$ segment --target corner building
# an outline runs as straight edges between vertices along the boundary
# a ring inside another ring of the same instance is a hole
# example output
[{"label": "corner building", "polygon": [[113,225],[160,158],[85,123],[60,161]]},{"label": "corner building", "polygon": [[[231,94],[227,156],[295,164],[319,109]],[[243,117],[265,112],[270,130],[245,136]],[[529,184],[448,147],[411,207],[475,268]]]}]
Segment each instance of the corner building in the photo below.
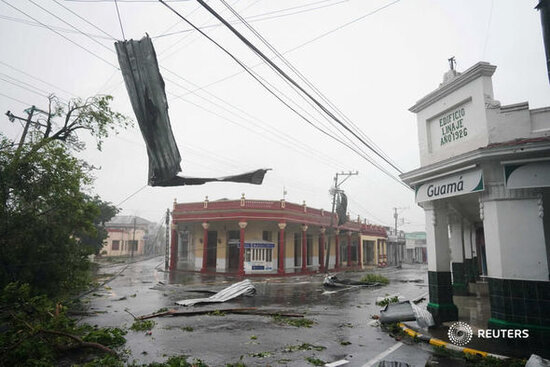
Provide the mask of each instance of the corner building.
[{"label": "corner building", "polygon": [[[329,270],[334,271],[363,267],[368,265],[383,266],[387,255],[386,238],[386,231],[383,227],[359,222],[359,218],[329,230],[332,214],[323,210],[284,201],[256,200],[245,199],[244,194],[240,200],[225,200],[190,203],[174,203],[171,234],[170,270],[197,271],[205,273],[222,273],[242,276],[257,275],[290,275],[303,273],[324,272],[327,253],[329,257]],[[333,219],[333,223],[337,223],[336,214]],[[327,250],[330,236],[330,251]]]},{"label": "corner building", "polygon": [[550,208],[550,108],[529,109],[527,102],[504,106],[494,99],[492,81],[496,67],[486,62],[479,62],[462,73],[449,69],[440,87],[421,99],[409,110],[417,115],[421,168],[402,174],[402,180],[415,189],[416,201],[425,211],[429,278],[429,309],[437,322],[457,320],[458,310],[453,301],[453,295],[467,295],[469,283],[477,282],[480,277],[488,282],[491,315],[489,328],[530,329],[529,342],[544,346],[550,336],[550,284],[549,280],[550,226],[549,216],[544,214],[544,207]]}]

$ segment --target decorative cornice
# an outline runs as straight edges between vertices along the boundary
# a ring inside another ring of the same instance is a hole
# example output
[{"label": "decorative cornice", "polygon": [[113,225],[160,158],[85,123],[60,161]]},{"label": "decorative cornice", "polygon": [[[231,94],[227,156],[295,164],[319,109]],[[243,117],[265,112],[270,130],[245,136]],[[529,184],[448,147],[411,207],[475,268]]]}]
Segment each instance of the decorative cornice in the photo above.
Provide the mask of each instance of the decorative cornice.
[{"label": "decorative cornice", "polygon": [[503,144],[498,146],[480,148],[472,151],[468,152],[404,173],[399,176],[403,182],[409,185],[413,182],[418,182],[424,180],[430,179],[435,175],[448,172],[473,163],[479,163],[479,161],[490,159],[502,159],[509,155],[520,155],[524,156],[528,154],[537,153],[543,153],[550,150],[550,144],[545,140],[540,142],[533,142],[517,145],[507,145]]},{"label": "decorative cornice", "polygon": [[507,189],[503,183],[485,182],[485,189],[482,193],[481,200],[484,202],[490,201],[507,200],[539,199],[541,191],[535,188],[513,189]]},{"label": "decorative cornice", "polygon": [[448,83],[435,90],[421,99],[413,106],[408,110],[414,113],[417,113],[436,102],[444,97],[461,88],[465,85],[480,77],[485,76],[491,77],[494,73],[497,67],[486,62],[479,62],[474,65]]}]

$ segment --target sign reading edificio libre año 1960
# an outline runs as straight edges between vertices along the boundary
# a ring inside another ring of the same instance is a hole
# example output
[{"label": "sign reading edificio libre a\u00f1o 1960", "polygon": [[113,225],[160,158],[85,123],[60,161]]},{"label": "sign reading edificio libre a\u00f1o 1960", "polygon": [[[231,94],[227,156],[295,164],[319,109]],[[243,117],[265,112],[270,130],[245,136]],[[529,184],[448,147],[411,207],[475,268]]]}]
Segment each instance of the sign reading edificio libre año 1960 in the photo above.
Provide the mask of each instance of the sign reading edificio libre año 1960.
[{"label": "sign reading edificio libre a\u00f1o 1960", "polygon": [[441,130],[440,146],[443,146],[449,143],[463,138],[468,135],[468,129],[464,124],[464,120],[466,115],[466,111],[464,107],[460,107],[438,118],[439,126]]}]

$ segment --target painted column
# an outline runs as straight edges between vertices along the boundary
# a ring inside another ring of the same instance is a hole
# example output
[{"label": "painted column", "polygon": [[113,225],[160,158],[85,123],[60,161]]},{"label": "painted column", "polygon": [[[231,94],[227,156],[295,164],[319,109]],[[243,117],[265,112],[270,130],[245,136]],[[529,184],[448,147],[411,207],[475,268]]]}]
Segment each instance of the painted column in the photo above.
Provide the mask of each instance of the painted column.
[{"label": "painted column", "polygon": [[448,211],[442,203],[427,202],[423,204],[426,217],[426,234],[428,258],[429,302],[427,308],[433,315],[436,324],[440,324],[445,321],[453,321],[458,319],[458,310],[456,306],[453,302],[453,290],[451,282],[450,253],[449,249],[448,226]]},{"label": "painted column", "polygon": [[364,268],[363,253],[363,246],[361,237],[361,233],[359,233],[358,236],[358,244],[357,248],[358,254],[358,260],[360,269],[362,269]]},{"label": "painted column", "polygon": [[207,271],[207,259],[208,253],[207,249],[208,239],[208,233],[209,223],[205,222],[202,223],[203,231],[203,252],[202,265],[201,272],[204,272],[203,273]]},{"label": "painted column", "polygon": [[351,247],[351,231],[348,231],[347,234],[347,266],[350,267],[351,267],[351,252],[352,254]]},{"label": "painted column", "polygon": [[491,308],[491,316],[488,327],[510,329],[529,329],[529,347],[547,347],[550,336],[550,320],[548,316],[548,305],[550,305],[550,287],[547,250],[547,234],[545,234],[545,223],[548,227],[548,219],[544,219],[543,197],[541,192],[533,189],[523,189],[507,190],[503,184],[489,183],[482,197],[480,211],[483,215],[487,270]]},{"label": "painted column", "polygon": [[171,227],[170,258],[169,271],[173,271],[177,269],[178,247],[178,234],[176,229],[176,225],[172,222]]},{"label": "painted column", "polygon": [[325,240],[325,236],[326,228],[321,226],[320,231],[320,242],[321,242],[319,254],[319,270],[320,272],[324,272],[325,268],[324,267],[324,260]]},{"label": "painted column", "polygon": [[374,253],[375,251],[374,257],[374,261],[377,266],[379,266],[381,265],[380,260],[379,249],[380,243],[380,239],[377,238],[375,241],[374,246]]},{"label": "painted column", "polygon": [[334,270],[339,270],[340,266],[340,255],[339,238],[340,229],[335,229],[335,265]]},{"label": "painted column", "polygon": [[239,256],[239,260],[238,275],[240,276],[244,276],[245,274],[244,266],[245,244],[245,229],[247,225],[247,221],[240,221],[238,224],[240,228],[240,239]]},{"label": "painted column", "polygon": [[387,244],[386,240],[382,240],[382,244],[383,260],[383,266],[387,266]]},{"label": "painted column", "polygon": [[285,274],[285,257],[286,259],[285,252],[285,233],[286,223],[278,223],[279,230],[279,254],[278,252],[279,261],[278,274],[282,275]]},{"label": "painted column", "polygon": [[303,272],[307,272],[307,253],[306,238],[306,234],[308,227],[307,225],[303,224],[302,227],[302,264],[301,271]]},{"label": "painted column", "polygon": [[463,224],[463,233],[464,255],[464,262],[466,282],[469,284],[475,282],[475,267],[473,257],[473,248],[471,240],[471,223],[464,219]]},{"label": "painted column", "polygon": [[452,273],[453,295],[467,295],[467,279],[466,268],[464,260],[464,252],[462,219],[459,214],[454,213],[449,215],[450,240],[449,238],[451,253],[451,269]]}]

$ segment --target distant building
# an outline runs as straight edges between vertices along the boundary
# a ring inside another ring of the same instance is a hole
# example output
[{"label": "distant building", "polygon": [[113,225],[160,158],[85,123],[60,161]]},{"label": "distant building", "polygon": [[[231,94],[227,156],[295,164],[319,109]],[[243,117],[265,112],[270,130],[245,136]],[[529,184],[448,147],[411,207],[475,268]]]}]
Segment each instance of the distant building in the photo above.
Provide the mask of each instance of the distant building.
[{"label": "distant building", "polygon": [[530,349],[547,347],[550,336],[550,320],[548,313],[550,302],[549,264],[550,254],[550,190],[550,107],[530,109],[527,102],[505,105],[494,99],[492,77],[496,67],[485,62],[480,62],[459,74],[453,67],[445,74],[443,83],[438,88],[421,99],[409,110],[417,116],[421,168],[401,174],[401,179],[415,190],[416,202],[425,210],[428,260],[429,300],[428,308],[437,322],[458,320],[458,310],[452,295],[468,295],[468,283],[477,281],[480,274],[487,280],[491,313],[488,327],[496,329],[529,329],[529,339],[524,340]]},{"label": "distant building", "polygon": [[405,255],[404,262],[411,264],[416,263],[427,263],[426,232],[412,232],[405,234],[406,244],[406,251]]},{"label": "distant building", "polygon": [[149,233],[150,226],[154,224],[145,219],[135,216],[116,216],[104,225],[108,233],[108,238],[105,240],[103,249],[99,252],[104,256],[125,256],[132,255],[136,256],[145,254],[146,241],[146,237]]},{"label": "distant building", "polygon": [[405,246],[406,240],[404,231],[398,230],[396,234],[395,228],[390,227],[386,227],[387,235],[387,266],[395,266],[399,265],[404,261],[405,255]]},{"label": "distant building", "polygon": [[[386,253],[386,230],[382,227],[358,222],[348,222],[332,231],[329,229],[331,221],[331,212],[285,201],[249,200],[243,196],[240,200],[225,200],[188,203],[174,203],[172,222],[170,262],[170,270],[183,270],[240,274],[291,274],[324,271],[326,255],[329,251],[329,269],[360,268],[368,264],[376,265],[384,261]],[[330,240],[330,250],[326,248]],[[332,223],[337,222],[335,215]]]}]

